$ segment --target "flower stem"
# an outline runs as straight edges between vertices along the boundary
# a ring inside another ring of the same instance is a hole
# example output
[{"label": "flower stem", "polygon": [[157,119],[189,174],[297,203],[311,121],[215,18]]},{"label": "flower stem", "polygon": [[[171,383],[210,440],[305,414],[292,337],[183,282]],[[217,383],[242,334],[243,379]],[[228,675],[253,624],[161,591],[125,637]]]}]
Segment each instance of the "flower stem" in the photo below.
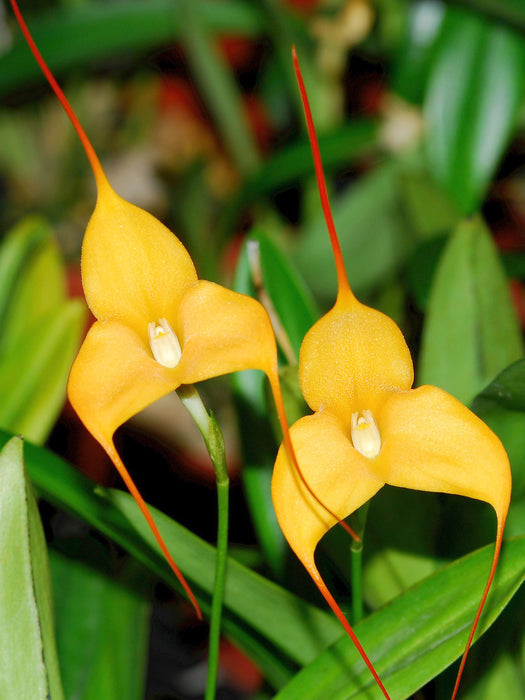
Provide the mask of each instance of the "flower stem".
[{"label": "flower stem", "polygon": [[363,548],[362,541],[358,541],[352,540],[351,549],[351,565],[352,599],[352,624],[355,625],[362,619],[363,615],[362,582],[362,552]]},{"label": "flower stem", "polygon": [[177,392],[182,402],[194,420],[202,435],[214,467],[216,477],[218,512],[217,550],[214,587],[210,617],[208,669],[205,700],[214,700],[216,694],[219,660],[219,654],[221,623],[227,564],[229,504],[229,478],[226,464],[224,442],[222,433],[213,414],[207,411],[195,387],[190,384],[179,388]]},{"label": "flower stem", "polygon": [[364,612],[363,607],[362,582],[362,564],[363,540],[369,504],[367,503],[356,511],[351,517],[351,527],[360,538],[359,540],[352,540],[350,551],[351,557],[351,579],[352,601],[352,625],[357,624],[363,617]]}]

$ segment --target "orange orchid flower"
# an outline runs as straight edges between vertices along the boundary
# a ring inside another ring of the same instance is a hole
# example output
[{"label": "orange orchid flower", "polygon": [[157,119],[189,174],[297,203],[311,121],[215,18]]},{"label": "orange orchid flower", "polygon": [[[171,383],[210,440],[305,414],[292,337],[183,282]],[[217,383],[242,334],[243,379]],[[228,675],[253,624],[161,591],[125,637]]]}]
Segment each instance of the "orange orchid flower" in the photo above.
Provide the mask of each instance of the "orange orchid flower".
[{"label": "orange orchid flower", "polygon": [[86,427],[107,452],[146,519],[162,551],[199,615],[200,608],[188,585],[172,558],[147,507],[114,446],[113,435],[117,428],[148,405],[179,387],[244,369],[259,369],[266,373],[271,386],[285,441],[294,460],[279,383],[276,344],[270,319],[263,306],[252,298],[199,279],[189,254],[175,235],[150,214],[121,198],[110,185],[94,150],[66,97],[47,66],[31,36],[15,0],[10,0],[15,15],[33,54],[75,128],[89,159],[97,184],[97,202],[83,240],[81,261],[83,285],[87,303],[97,320],[89,331],[70,372],[68,394],[71,403]]},{"label": "orange orchid flower", "polygon": [[[511,492],[511,473],[507,455],[500,441],[484,423],[460,402],[438,387],[426,386],[413,389],[413,363],[402,333],[389,317],[358,302],[350,288],[330,209],[312,118],[295,51],[293,56],[311,142],[322,204],[335,256],[338,280],[338,295],[334,307],[313,326],[305,337],[300,351],[299,374],[304,397],[314,413],[299,420],[291,428],[292,442],[302,475],[317,498],[340,519],[347,517],[368,501],[385,484],[419,490],[463,495],[486,502],[493,506],[497,516],[496,544],[488,580],[464,651],[452,697],[456,696],[468,652],[496,569]],[[387,693],[346,619],[325,585],[315,564],[314,554],[318,542],[336,521],[311,496],[290,466],[285,450],[281,449],[276,460],[272,484],[272,497],[279,523],[288,542],[354,641],[386,697]]]}]

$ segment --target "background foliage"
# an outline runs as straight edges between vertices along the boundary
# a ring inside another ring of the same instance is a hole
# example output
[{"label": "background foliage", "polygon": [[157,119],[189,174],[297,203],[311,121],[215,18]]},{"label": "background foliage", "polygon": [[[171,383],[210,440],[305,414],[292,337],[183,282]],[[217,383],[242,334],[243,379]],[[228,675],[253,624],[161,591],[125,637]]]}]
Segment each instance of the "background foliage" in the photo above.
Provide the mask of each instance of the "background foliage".
[{"label": "background foliage", "polygon": [[[167,222],[187,246],[201,275],[257,296],[247,242],[257,242],[261,278],[290,343],[280,342],[283,382],[290,421],[306,412],[297,383],[297,358],[304,333],[333,302],[336,282],[290,57],[290,46],[296,44],[316,120],[335,218],[351,284],[360,299],[388,313],[401,326],[416,362],[417,382],[437,384],[471,407],[501,437],[511,460],[514,488],[502,560],[481,627],[496,623],[471,652],[462,692],[470,700],[524,697],[523,595],[512,597],[525,576],[525,360],[523,356],[525,254],[523,166],[525,51],[525,8],[520,0],[255,0],[111,0],[29,0],[20,4],[38,45],[69,96],[117,191]],[[130,497],[117,490],[111,467],[66,406],[61,414],[68,371],[86,326],[78,263],[82,235],[95,199],[87,159],[4,5],[0,23],[0,378],[2,442],[0,500],[2,543],[16,541],[25,566],[4,564],[0,598],[1,696],[98,699],[200,697],[202,677],[194,683],[185,666],[204,659],[206,630],[195,623]],[[204,393],[226,435],[232,479],[232,548],[225,603],[221,698],[379,698],[353,647],[290,554],[276,523],[268,489],[279,436],[274,427],[263,377],[247,371],[229,380],[204,386]],[[458,498],[384,488],[371,504],[365,540],[363,580],[367,616],[356,628],[393,697],[448,697],[455,672],[446,669],[460,655],[489,567],[495,520],[488,506]],[[197,436],[174,397],[134,420],[118,434],[119,448],[147,499],[159,508],[158,521],[180,566],[207,612],[213,587],[214,500],[211,472]],[[320,545],[317,560],[344,610],[350,609],[348,541],[332,531]],[[27,601],[27,646],[12,644],[13,596]],[[28,674],[14,672],[43,644],[45,663],[27,686]],[[31,488],[39,500],[49,551],[48,566]],[[29,442],[8,438],[21,432]]]}]

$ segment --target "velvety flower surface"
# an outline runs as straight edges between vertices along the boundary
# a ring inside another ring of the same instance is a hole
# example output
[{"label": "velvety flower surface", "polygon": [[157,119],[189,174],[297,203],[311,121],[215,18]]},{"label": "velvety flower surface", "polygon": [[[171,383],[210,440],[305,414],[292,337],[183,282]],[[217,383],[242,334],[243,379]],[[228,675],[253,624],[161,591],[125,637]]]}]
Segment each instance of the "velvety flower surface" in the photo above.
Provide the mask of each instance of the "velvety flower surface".
[{"label": "velvety flower surface", "polygon": [[[82,249],[82,276],[86,299],[97,320],[88,333],[71,371],[68,388],[70,400],[88,429],[106,449],[110,447],[114,431],[129,418],[157,399],[184,384],[190,384],[242,369],[255,368],[273,375],[276,371],[276,346],[269,318],[264,308],[255,300],[210,282],[199,280],[189,254],[177,238],[154,217],[119,197],[104,180],[98,181],[99,193],[96,208],[87,228]],[[154,350],[165,341],[168,357],[155,358]]]},{"label": "velvety flower surface", "polygon": [[[315,413],[298,420],[291,429],[293,445],[304,478],[321,502],[342,520],[364,504],[385,484],[414,489],[463,495],[485,501],[493,506],[502,525],[509,505],[511,481],[508,459],[501,442],[479,418],[449,394],[433,386],[410,389],[413,379],[412,361],[401,332],[388,317],[359,303],[350,293],[340,295],[334,308],[312,327],[304,339],[300,356],[300,382],[306,400]],[[290,467],[285,454],[281,451],[276,462],[272,487],[273,500],[281,527],[291,546],[314,578],[320,580],[314,559],[314,551],[319,540],[337,522],[312,497]]]}]

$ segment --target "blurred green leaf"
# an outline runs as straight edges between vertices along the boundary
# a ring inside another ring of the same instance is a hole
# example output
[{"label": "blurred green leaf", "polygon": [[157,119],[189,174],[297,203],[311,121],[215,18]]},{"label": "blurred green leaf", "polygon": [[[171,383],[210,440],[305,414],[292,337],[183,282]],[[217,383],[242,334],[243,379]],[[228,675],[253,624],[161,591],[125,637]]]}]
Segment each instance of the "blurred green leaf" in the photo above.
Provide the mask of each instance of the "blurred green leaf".
[{"label": "blurred green leaf", "polygon": [[[67,295],[64,263],[52,230],[48,224],[37,219],[30,218],[22,221],[19,226],[23,228],[31,228],[44,234],[40,244],[16,271],[16,284],[11,288],[8,303],[5,310],[5,316],[1,324],[1,349],[6,351],[11,349],[19,343],[26,332],[43,318],[60,309],[66,299]],[[13,234],[11,233],[6,238],[6,243]]]},{"label": "blurred green leaf", "polygon": [[132,560],[117,574],[111,564],[108,550],[92,538],[85,537],[67,539],[67,549],[50,549],[50,559],[55,601],[57,647],[61,665],[65,697],[80,700],[143,700],[145,691],[145,678],[148,649],[150,605],[144,594],[148,584],[143,567]]},{"label": "blurred green leaf", "polygon": [[309,23],[302,21],[297,15],[292,4],[276,0],[257,0],[265,11],[266,31],[273,41],[275,60],[269,61],[268,70],[265,74],[266,87],[270,81],[271,90],[266,89],[264,96],[267,101],[275,102],[276,94],[287,102],[291,96],[295,103],[295,112],[299,119],[306,134],[306,127],[303,117],[303,109],[291,56],[291,46],[295,47],[301,67],[301,71],[308,93],[312,111],[316,116],[317,129],[321,132],[337,124],[341,116],[341,104],[339,87],[334,81],[324,80],[323,71],[316,57],[315,44]]},{"label": "blurred green leaf", "polygon": [[439,261],[448,241],[447,236],[443,236],[423,241],[416,249],[414,253],[407,262],[406,271],[406,279],[410,292],[413,296],[419,308],[424,311],[427,307],[432,288],[432,284]]},{"label": "blurred green leaf", "polygon": [[525,360],[521,359],[506,368],[477,396],[472,407],[481,407],[486,402],[490,402],[496,404],[500,407],[509,410],[525,412]]},{"label": "blurred green leaf", "polygon": [[472,404],[472,409],[498,436],[503,442],[511,463],[513,478],[513,502],[525,498],[525,359],[521,359],[504,369],[481,393],[477,395]]},{"label": "blurred green leaf", "polygon": [[[352,184],[340,196],[332,198],[333,214],[345,260],[348,276],[353,289],[358,294],[368,291],[375,285],[388,279],[402,264],[414,245],[416,235],[408,229],[405,214],[401,206],[400,164],[390,161],[382,164]],[[336,292],[335,266],[324,219],[321,212],[317,219],[305,229],[298,245],[294,261],[315,295],[325,300],[334,301]]]},{"label": "blurred green leaf", "polygon": [[496,698],[505,698],[505,700],[522,700],[524,693],[524,688],[521,668],[508,652],[499,655],[495,663],[488,668],[484,665],[478,679],[478,683],[472,688],[462,694],[463,700],[492,700]]},{"label": "blurred green leaf", "polygon": [[[525,685],[522,672],[525,647],[525,641],[523,637],[523,624],[525,620],[525,601],[522,594],[515,596],[497,620],[472,649],[463,675],[460,696],[468,700],[496,700],[501,697],[510,700],[519,700],[524,697]],[[440,676],[436,684],[436,698],[449,698],[450,688],[455,679],[455,667],[451,667]]]},{"label": "blurred green leaf", "polygon": [[404,37],[400,44],[394,67],[393,88],[404,99],[417,104],[422,103],[430,68],[436,52],[436,41],[439,36],[441,26],[445,12],[445,5],[439,0],[424,0],[411,3],[407,6]]},{"label": "blurred green leaf", "polygon": [[443,190],[433,181],[425,169],[404,170],[402,177],[402,205],[406,213],[407,221],[417,236],[418,242],[412,255],[408,258],[404,274],[410,290],[420,308],[425,310],[435,269],[447,237],[461,220],[459,213]]},{"label": "blurred green leaf", "polygon": [[522,103],[525,81],[525,40],[522,35],[469,11],[448,7],[442,26],[438,49],[430,72],[424,107],[427,126],[425,131],[428,160],[432,172],[465,214],[472,214],[482,199],[512,135]]},{"label": "blurred green leaf", "polygon": [[[479,603],[484,583],[488,574],[493,553],[493,544],[450,564],[434,574],[382,609],[355,626],[355,631],[364,648],[369,650],[372,662],[392,698],[407,698],[455,660],[462,652]],[[345,636],[296,675],[292,681],[276,695],[276,700],[326,700],[326,698],[372,700],[384,697],[349,638]],[[517,590],[525,578],[525,536],[505,542],[496,577],[478,631],[477,637],[490,626]]]},{"label": "blurred green leaf", "polygon": [[401,174],[401,205],[406,213],[408,221],[412,229],[417,233],[418,239],[434,239],[449,233],[459,222],[461,218],[457,209],[446,193],[438,186],[425,169],[421,168],[405,168]]},{"label": "blurred green leaf", "polygon": [[81,301],[72,300],[63,304],[60,308],[44,317],[27,329],[18,342],[7,352],[0,357],[0,392],[3,398],[0,407],[0,423],[4,428],[19,432],[36,442],[45,441],[64,403],[67,379],[74,357],[79,347],[81,334],[85,323],[85,307]]},{"label": "blurred green leaf", "polygon": [[524,354],[520,330],[511,301],[506,277],[489,233],[481,218],[461,222],[450,239],[441,258],[434,277],[423,336],[418,379],[419,384],[431,384],[441,387],[467,404],[505,367]]},{"label": "blurred green leaf", "polygon": [[0,591],[0,697],[39,700],[61,700],[63,695],[56,652],[47,548],[37,507],[25,470],[23,458],[23,441],[19,438],[12,438],[0,453],[0,530],[2,534],[2,580]]},{"label": "blurred green leaf", "polygon": [[205,23],[196,3],[192,0],[178,0],[184,17],[185,29],[180,36],[193,76],[220,131],[224,141],[237,167],[242,174],[247,175],[257,168],[259,161],[259,155],[253,132],[246,116],[239,87],[232,71],[227,64],[226,58],[221,54],[213,36],[206,30]]},{"label": "blurred green leaf", "polygon": [[[9,337],[5,328],[6,318],[13,307],[13,297],[20,286],[21,277],[35,258],[35,254],[42,250],[43,246],[47,245],[51,235],[51,229],[42,219],[35,217],[27,217],[3,237],[0,247],[0,325],[3,329],[0,339],[0,349],[5,345]],[[30,305],[26,310],[23,305],[22,308],[16,308],[19,315],[23,310],[28,314],[32,314],[33,310]],[[47,303],[47,296],[39,293],[37,303]],[[53,299],[53,282],[51,278],[50,295]],[[21,324],[25,321],[25,314],[22,314]]]},{"label": "blurred green leaf", "polygon": [[0,405],[0,423],[4,428],[19,432],[36,442],[43,442],[48,436],[64,403],[67,378],[84,329],[86,311],[82,301],[66,299],[65,269],[51,229],[47,223],[35,216],[24,220],[5,236],[0,249],[0,390],[3,399]]},{"label": "blurred green leaf", "polygon": [[[167,44],[172,44],[186,32],[185,18],[180,0],[129,0],[125,2],[111,2],[83,3],[65,6],[49,14],[26,18],[35,41],[51,70],[56,74],[62,70],[85,66],[91,62],[149,50]],[[209,0],[193,3],[203,25],[213,32],[240,34],[244,36],[258,35],[263,25],[261,14],[256,5],[238,0],[223,0],[219,3]],[[15,43],[0,59],[0,97],[32,81],[45,81],[40,70],[19,32]]]},{"label": "blurred green leaf", "polygon": [[[247,240],[247,246],[254,246],[254,257],[259,259],[262,284],[273,306],[291,344],[297,359],[304,336],[319,317],[319,313],[308,288],[298,273],[292,266],[289,260],[278,247],[271,237],[260,231],[253,231]],[[244,265],[247,261],[243,256]]]},{"label": "blurred green leaf", "polygon": [[[307,178],[311,179],[313,172],[313,165],[309,141],[305,137],[284,146],[267,159],[253,175],[249,176],[222,209],[217,226],[222,237],[230,234],[244,208],[261,197],[276,191],[282,191]],[[338,167],[347,167],[358,157],[377,145],[377,124],[371,120],[359,119],[346,124],[326,134],[319,134],[319,145],[326,171]]]},{"label": "blurred green leaf", "polygon": [[489,19],[499,20],[509,24],[517,29],[525,30],[525,6],[521,0],[455,0],[458,4],[462,4],[488,16]]}]

